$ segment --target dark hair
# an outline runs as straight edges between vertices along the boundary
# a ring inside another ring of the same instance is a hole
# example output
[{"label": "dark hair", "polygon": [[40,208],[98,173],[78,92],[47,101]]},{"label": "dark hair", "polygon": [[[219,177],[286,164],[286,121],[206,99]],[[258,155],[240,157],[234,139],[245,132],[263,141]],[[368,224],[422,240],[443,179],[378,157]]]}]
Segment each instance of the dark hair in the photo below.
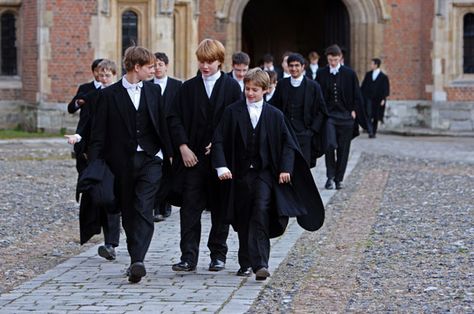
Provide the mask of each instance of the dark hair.
[{"label": "dark hair", "polygon": [[132,46],[127,48],[124,53],[123,64],[127,72],[133,70],[136,65],[143,66],[149,64],[154,64],[156,60],[155,55],[147,49],[143,47],[137,46]]},{"label": "dark hair", "polygon": [[377,58],[373,58],[372,61],[376,66],[377,64],[377,67],[381,67],[380,66],[382,62],[381,61],[381,59]]},{"label": "dark hair", "polygon": [[240,64],[249,65],[250,63],[250,58],[248,54],[244,52],[235,52],[232,56],[232,65]]},{"label": "dark hair", "polygon": [[266,70],[264,71],[269,75],[270,81],[271,84],[276,82],[277,80],[277,73],[274,71],[270,70]]},{"label": "dark hair", "polygon": [[311,60],[318,59],[320,58],[319,54],[315,51],[311,51],[308,55],[308,59]]},{"label": "dark hair", "polygon": [[157,52],[153,55],[155,55],[156,59],[161,61],[165,63],[165,65],[168,65],[169,63],[169,59],[167,55],[163,52]]},{"label": "dark hair", "polygon": [[288,56],[287,63],[290,64],[292,62],[298,62],[302,65],[304,66],[306,63],[306,61],[302,55],[298,53],[293,53]]},{"label": "dark hair", "polygon": [[92,62],[91,69],[93,73],[95,69],[96,69],[100,62],[104,60],[103,58],[98,58],[100,59],[96,59]]},{"label": "dark hair", "polygon": [[325,51],[325,55],[328,56],[330,55],[335,56],[342,56],[342,52],[340,47],[337,45],[336,44],[329,46]]},{"label": "dark hair", "polygon": [[274,58],[273,57],[270,53],[266,53],[263,57],[262,59],[264,63],[274,62]]}]

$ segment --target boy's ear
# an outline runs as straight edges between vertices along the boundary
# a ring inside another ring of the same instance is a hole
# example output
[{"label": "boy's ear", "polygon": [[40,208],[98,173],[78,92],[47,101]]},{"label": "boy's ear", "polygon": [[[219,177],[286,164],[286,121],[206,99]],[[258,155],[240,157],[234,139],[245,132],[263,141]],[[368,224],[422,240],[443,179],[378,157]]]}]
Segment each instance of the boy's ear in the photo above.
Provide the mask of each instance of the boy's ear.
[{"label": "boy's ear", "polygon": [[139,64],[135,64],[134,66],[134,70],[135,72],[139,72],[139,71],[141,67]]}]

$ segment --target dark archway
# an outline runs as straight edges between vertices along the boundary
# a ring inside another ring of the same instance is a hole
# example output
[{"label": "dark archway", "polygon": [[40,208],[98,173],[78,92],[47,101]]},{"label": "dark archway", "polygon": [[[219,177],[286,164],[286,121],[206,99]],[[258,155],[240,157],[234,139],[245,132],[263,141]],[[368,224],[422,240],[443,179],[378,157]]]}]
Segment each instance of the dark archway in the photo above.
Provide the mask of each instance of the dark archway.
[{"label": "dark archway", "polygon": [[[300,52],[305,58],[310,51],[316,51],[322,56],[326,47],[335,43],[345,50],[345,64],[350,65],[350,23],[348,11],[342,0],[250,0],[244,10],[242,20],[242,50],[250,54],[253,66],[258,65],[260,58],[266,53],[271,53],[275,59],[275,64],[281,64],[281,55],[286,51]],[[321,57],[320,66],[326,63],[325,58]]]}]

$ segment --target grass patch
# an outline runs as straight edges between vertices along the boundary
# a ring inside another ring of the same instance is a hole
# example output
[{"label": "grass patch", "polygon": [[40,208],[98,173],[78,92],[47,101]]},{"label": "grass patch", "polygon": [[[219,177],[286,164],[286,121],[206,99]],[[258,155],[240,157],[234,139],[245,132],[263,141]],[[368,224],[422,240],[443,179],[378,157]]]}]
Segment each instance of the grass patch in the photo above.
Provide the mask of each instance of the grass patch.
[{"label": "grass patch", "polygon": [[0,130],[0,139],[12,139],[33,138],[45,138],[62,137],[62,133],[58,133],[36,132],[29,132],[21,130],[16,130],[8,129],[6,130]]}]

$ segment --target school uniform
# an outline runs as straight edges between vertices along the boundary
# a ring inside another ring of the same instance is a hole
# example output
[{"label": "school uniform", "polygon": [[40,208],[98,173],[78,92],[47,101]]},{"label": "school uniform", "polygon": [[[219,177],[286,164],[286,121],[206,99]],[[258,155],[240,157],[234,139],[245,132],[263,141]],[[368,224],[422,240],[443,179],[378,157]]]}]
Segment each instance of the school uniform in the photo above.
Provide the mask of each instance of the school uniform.
[{"label": "school uniform", "polygon": [[[228,168],[232,174],[232,179],[220,181],[224,192],[224,218],[239,234],[239,263],[242,270],[252,266],[254,272],[263,267],[267,269],[270,250],[270,238],[277,237],[284,233],[288,222],[288,217],[298,217],[298,223],[308,230],[314,231],[322,226],[324,219],[324,208],[308,166],[301,154],[293,132],[287,124],[281,111],[267,103],[248,104],[244,99],[227,107],[214,135],[212,146],[212,165],[220,174],[225,173]],[[278,179],[281,172],[290,172],[292,184],[279,184]]]},{"label": "school uniform", "polygon": [[368,119],[372,127],[372,132],[368,135],[375,136],[378,126],[379,121],[383,122],[386,105],[380,106],[382,100],[386,101],[386,99],[390,93],[390,88],[388,76],[379,69],[367,72],[362,82],[361,91],[365,101],[365,105]]},{"label": "school uniform", "polygon": [[[131,261],[131,274],[128,279],[133,282],[134,266],[143,262],[151,241],[154,229],[153,210],[156,195],[162,176],[162,165],[169,155],[170,145],[163,134],[166,132],[165,114],[161,102],[161,87],[146,81],[132,84],[124,76],[121,80],[101,91],[96,112],[93,120],[91,141],[89,151],[89,159],[93,161],[100,158],[105,160],[115,177],[114,188],[118,207],[121,211],[122,217],[122,222],[127,238],[127,247]],[[144,275],[144,270],[139,277]]]},{"label": "school uniform", "polygon": [[321,133],[321,129],[327,114],[325,102],[319,84],[316,82],[308,79],[302,75],[296,79],[291,77],[281,80],[277,85],[273,96],[269,102],[282,111],[288,119],[295,133],[302,152],[308,165],[315,166],[316,162],[316,156],[312,153],[315,149],[312,145],[313,141],[313,137],[319,137]]},{"label": "school uniform", "polygon": [[[176,199],[174,205],[181,206],[180,213],[180,236],[181,262],[188,263],[188,270],[195,268],[198,262],[199,248],[201,233],[201,214],[204,209],[210,209],[212,225],[208,241],[208,246],[210,250],[211,264],[217,260],[225,263],[228,248],[226,242],[228,235],[229,226],[221,222],[219,201],[220,193],[215,170],[211,167],[210,156],[205,154],[206,148],[211,142],[212,136],[225,108],[243,96],[238,83],[226,74],[220,71],[208,78],[203,78],[200,74],[183,83],[176,97],[167,119],[175,152],[173,166],[175,175],[173,190],[177,193],[181,190],[181,199]],[[200,161],[193,167],[185,167],[178,147],[185,143],[194,153]]]},{"label": "school uniform", "polygon": [[[365,115],[361,109],[361,96],[357,76],[353,70],[340,64],[337,68],[331,69],[327,66],[318,70],[316,79],[321,86],[328,112],[328,119],[326,125],[326,133],[328,149],[325,155],[327,172],[326,173],[328,180],[334,180],[338,186],[342,182],[347,165],[350,149],[351,141],[353,137],[358,135],[358,123],[362,123]],[[351,114],[352,110],[356,112],[357,119],[361,119],[356,122]]]},{"label": "school uniform", "polygon": [[77,105],[76,101],[79,99],[83,99],[84,96],[90,92],[101,88],[101,83],[95,80],[92,81],[87,83],[85,83],[80,85],[76,93],[76,94],[68,105],[68,112],[72,114],[76,112],[77,110],[81,109],[81,107]]},{"label": "school uniform", "polygon": [[319,68],[320,67],[316,64],[309,64],[309,65],[305,70],[305,75],[308,79],[312,80],[316,80],[317,72]]}]

